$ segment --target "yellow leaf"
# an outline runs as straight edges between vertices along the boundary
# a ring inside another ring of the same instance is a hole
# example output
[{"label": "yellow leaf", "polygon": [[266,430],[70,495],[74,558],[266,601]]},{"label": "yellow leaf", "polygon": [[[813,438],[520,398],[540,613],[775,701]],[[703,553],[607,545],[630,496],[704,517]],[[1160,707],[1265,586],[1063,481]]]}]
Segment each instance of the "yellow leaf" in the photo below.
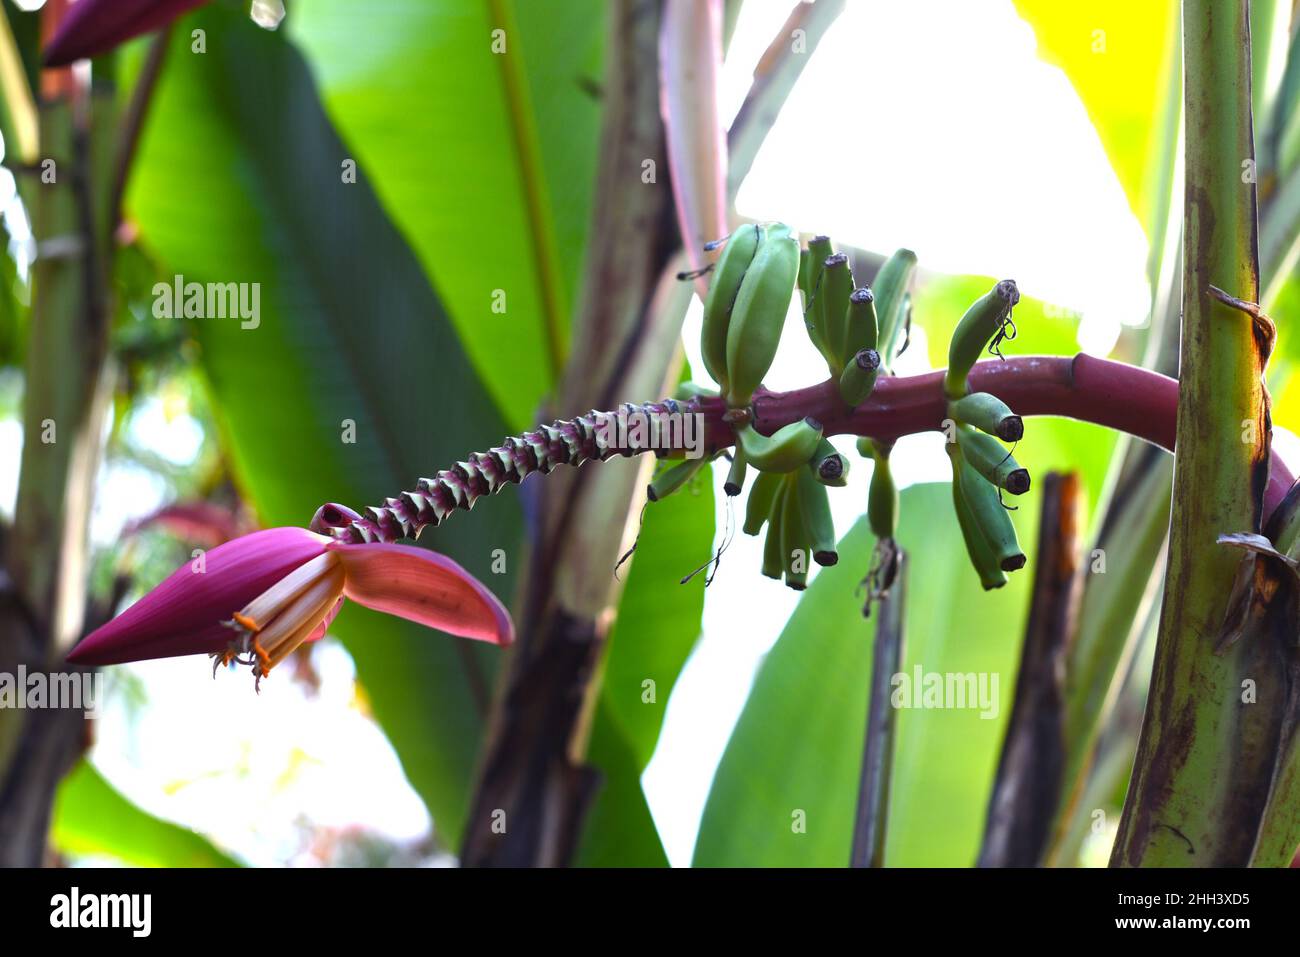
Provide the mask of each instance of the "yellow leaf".
[{"label": "yellow leaf", "polygon": [[1161,126],[1176,48],[1177,6],[1172,0],[1094,0],[1088,3],[1067,3],[1060,0],[1014,0],[1017,11],[1035,30],[1040,58],[1063,69],[1087,110],[1132,208],[1140,221],[1149,226],[1151,211],[1160,207],[1151,190],[1159,189],[1152,151],[1168,152],[1173,146],[1162,143]]}]

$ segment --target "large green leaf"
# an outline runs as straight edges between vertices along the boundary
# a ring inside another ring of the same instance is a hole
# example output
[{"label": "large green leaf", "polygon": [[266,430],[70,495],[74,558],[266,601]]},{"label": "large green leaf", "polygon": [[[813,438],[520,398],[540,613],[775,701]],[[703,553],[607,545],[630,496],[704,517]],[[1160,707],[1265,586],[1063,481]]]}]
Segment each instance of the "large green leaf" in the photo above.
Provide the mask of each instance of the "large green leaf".
[{"label": "large green leaf", "polygon": [[[344,0],[312,0],[293,5],[287,23],[317,76],[326,106],[385,206],[436,283],[466,347],[495,401],[516,430],[527,426],[556,375],[557,350],[563,352],[585,247],[599,138],[599,105],[593,92],[601,78],[606,5],[594,0],[556,4],[517,3],[512,0],[393,0],[380,4],[358,4]],[[506,292],[506,313],[492,312],[494,289]],[[494,52],[494,41],[504,41],[505,53]]]},{"label": "large green leaf", "polygon": [[672,688],[699,635],[707,572],[701,572],[683,586],[679,580],[710,558],[714,531],[714,470],[706,465],[691,484],[670,497],[649,505],[616,622],[612,630],[602,689],[612,718],[632,746],[643,768],[652,756]]},{"label": "large green leaf", "polygon": [[578,863],[591,866],[668,864],[640,784],[640,778],[654,751],[672,689],[700,633],[705,572],[681,586],[679,579],[709,558],[714,532],[713,469],[706,465],[694,482],[676,494],[648,506],[605,661],[600,705],[596,713],[589,758],[603,773],[604,783],[586,828]]},{"label": "large green leaf", "polygon": [[189,829],[153,816],[134,805],[111,786],[90,763],[83,761],[60,783],[54,804],[51,834],[52,845],[62,852],[77,855],[110,856],[130,865],[152,867],[239,867],[235,860],[218,850],[204,838]]},{"label": "large green leaf", "polygon": [[[871,666],[872,622],[862,619],[858,582],[869,563],[874,542],[864,518],[840,542],[840,563],[819,573],[757,674],[755,685],[718,769],[703,817],[694,863],[704,866],[847,866],[859,780]],[[898,721],[886,854],[887,864],[969,866],[975,858],[1003,731],[1010,714],[1030,573],[1013,574],[1007,587],[985,594],[967,558],[952,511],[950,485],[928,484],[904,490],[898,538],[911,557],[903,672],[980,673],[997,676],[1000,708],[995,718],[983,719],[979,710],[903,710]],[[1030,508],[1016,513],[1021,542],[1032,564],[1035,518]]]},{"label": "large green leaf", "polygon": [[[213,6],[184,21],[152,108],[129,195],[129,208],[162,261],[187,280],[260,283],[260,324],[246,330],[237,319],[193,319],[216,407],[240,482],[267,524],[305,524],[322,501],[371,504],[501,438],[505,427],[480,385],[419,264],[377,202],[363,164],[357,183],[343,183],[341,162],[352,153],[337,137],[323,112],[304,61],[282,35],[265,32],[231,10]],[[348,606],[335,627],[354,658],[376,714],[445,836],[454,842],[462,824],[482,725],[465,669],[491,670],[496,650],[457,642],[407,623]],[[508,598],[510,577],[489,574],[496,548],[513,571],[521,518],[512,489],[497,500],[426,535],[428,544],[455,557]],[[190,53],[190,29],[206,29],[207,53]],[[348,421],[355,423],[355,443],[343,441]]]}]

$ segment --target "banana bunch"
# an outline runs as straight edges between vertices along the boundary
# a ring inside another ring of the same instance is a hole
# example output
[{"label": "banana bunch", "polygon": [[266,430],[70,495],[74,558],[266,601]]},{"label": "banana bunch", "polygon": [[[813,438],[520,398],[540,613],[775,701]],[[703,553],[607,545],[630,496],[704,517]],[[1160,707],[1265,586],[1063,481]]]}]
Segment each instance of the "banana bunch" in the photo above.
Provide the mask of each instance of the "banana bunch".
[{"label": "banana bunch", "polygon": [[[869,397],[880,374],[892,374],[895,361],[907,345],[911,321],[911,286],[918,260],[911,250],[899,249],[880,267],[873,287],[856,286],[848,256],[835,251],[827,236],[814,236],[803,251],[785,224],[744,225],[725,240],[706,300],[701,346],[706,369],[721,388],[720,393],[687,383],[681,397],[723,396],[737,441],[723,489],[731,498],[742,493],[749,470],[754,469],[742,530],[753,537],[766,530],[762,573],[799,590],[806,586],[810,560],[824,566],[838,561],[827,488],[845,486],[849,463],[824,436],[822,424],[810,417],[791,423],[768,435],[758,431],[751,397],[772,365],[794,288],[801,292],[805,330],[825,361],[844,403],[854,408]],[[944,386],[948,416],[954,424],[947,450],[952,464],[954,508],[970,558],[985,589],[1000,587],[1026,561],[1001,495],[1028,492],[1031,477],[1001,442],[1016,443],[1023,437],[1023,420],[994,395],[969,391],[968,374],[985,347],[1015,335],[1010,313],[1020,297],[1015,282],[1006,279],[973,304],[960,321],[953,336]],[[873,597],[887,592],[895,565],[899,496],[890,466],[891,443],[867,437],[857,440],[858,453],[874,462],[866,513],[878,547],[868,579]],[[653,502],[686,486],[707,461],[699,458],[670,466],[657,473],[647,492]]]},{"label": "banana bunch", "polygon": [[[823,566],[834,565],[838,560],[836,538],[825,485],[819,476],[819,462],[810,461],[787,473],[759,472],[748,500],[742,529],[747,535],[758,536],[766,523],[768,529],[764,545],[762,575],[779,580],[783,578],[789,587],[800,590],[806,587],[809,559]],[[826,456],[820,462],[830,461],[834,456]]]},{"label": "banana bunch", "polygon": [[856,407],[870,396],[880,372],[887,372],[906,341],[906,329],[910,319],[910,295],[905,291],[915,269],[916,256],[908,250],[899,250],[880,268],[875,289],[856,286],[847,254],[834,252],[828,236],[813,236],[800,258],[799,285],[803,300],[805,328],[813,344],[822,355],[846,405]]},{"label": "banana bunch", "polygon": [[1015,281],[1005,279],[970,306],[958,324],[949,346],[949,364],[944,381],[948,415],[955,425],[947,446],[953,472],[954,506],[969,556],[986,590],[1003,586],[1007,581],[1005,573],[1022,568],[1026,561],[1000,493],[1023,494],[1030,488],[1030,474],[1017,463],[1012,453],[997,440],[1016,443],[1023,437],[1023,420],[991,393],[970,393],[968,378],[971,369],[987,345],[994,349],[1007,334],[1012,309],[1020,299]]},{"label": "banana bunch", "polygon": [[721,387],[729,408],[745,408],[774,360],[787,310],[792,299],[800,261],[799,243],[786,225],[779,223],[740,226],[727,240],[716,266],[705,304],[701,346],[705,367]]},{"label": "banana bunch", "polygon": [[[916,270],[917,257],[911,250],[899,249],[878,269],[874,286],[855,289],[849,296],[845,316],[846,348],[833,357],[826,355],[834,376],[839,361],[838,381],[841,397],[849,406],[856,406],[869,397],[880,373],[892,374],[893,364],[907,344],[911,321],[911,297],[908,289]],[[859,455],[873,460],[874,465],[868,493],[868,520],[878,544],[865,582],[868,586],[867,612],[872,601],[887,591],[892,581],[897,551],[894,540],[897,525],[898,497],[889,462],[892,444],[862,437],[857,444]]]}]

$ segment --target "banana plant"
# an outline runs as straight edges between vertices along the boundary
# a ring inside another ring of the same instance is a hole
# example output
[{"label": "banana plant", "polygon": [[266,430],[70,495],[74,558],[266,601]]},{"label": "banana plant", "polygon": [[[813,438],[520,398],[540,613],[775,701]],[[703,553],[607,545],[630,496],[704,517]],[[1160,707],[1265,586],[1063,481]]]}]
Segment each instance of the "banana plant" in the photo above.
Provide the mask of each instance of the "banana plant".
[{"label": "banana plant", "polygon": [[[1077,85],[1151,244],[1152,323],[1116,358],[1020,352],[1018,334],[1052,320],[1012,279],[944,280],[907,248],[875,256],[780,222],[743,220],[731,203],[786,94],[843,3],[799,4],[765,54],[745,104],[727,129],[716,97],[733,6],[719,1],[598,4],[375,7],[370,33],[384,56],[348,61],[351,15],[344,5],[295,5],[274,34],[226,3],[85,1],[40,12],[43,50],[28,18],[0,32],[3,129],[38,242],[24,355],[23,446],[15,520],[1,528],[7,600],[0,604],[0,667],[94,667],[159,657],[205,655],[214,668],[249,666],[262,694],[274,693],[286,659],[336,632],[443,840],[466,865],[666,864],[667,858],[640,782],[663,725],[662,700],[636,701],[645,680],[671,688],[698,636],[706,586],[716,571],[713,464],[722,463],[721,500],[743,534],[764,537],[759,567],[726,569],[800,592],[798,609],[762,669],[716,776],[696,852],[696,864],[1075,864],[1094,805],[1128,784],[1108,855],[1115,866],[1287,865],[1299,844],[1295,623],[1300,611],[1300,485],[1271,439],[1273,416],[1294,403],[1287,329],[1272,320],[1295,294],[1298,42],[1262,43],[1279,18],[1276,4],[1193,0],[1115,17],[1159,54],[1127,76],[1137,88],[1093,90],[1096,67],[1067,49],[1083,14],[1027,0],[1018,5]],[[269,320],[254,341],[230,326],[201,325],[183,338],[219,413],[222,485],[237,487],[263,527],[225,542],[165,577],[121,559],[114,588],[90,583],[86,537],[105,414],[133,397],[124,379],[142,360],[120,335],[138,261],[161,273],[256,277]],[[72,849],[123,846],[95,831],[87,803],[130,817],[130,803],[84,761],[77,720],[0,715],[0,847],[13,863],[39,860],[48,831]],[[1018,674],[1013,714],[980,729],[980,754],[931,799],[960,808],[918,838],[941,765],[890,688],[926,655],[960,656],[947,637],[961,625]],[[232,861],[203,838],[140,813],[138,860]],[[901,490],[895,443],[922,432],[941,435],[951,479]],[[768,387],[793,310],[826,377],[784,391]],[[1035,461],[1055,418],[1106,430],[1100,453],[1056,439],[1072,462]],[[832,438],[850,437],[871,478],[852,529],[833,520],[852,465]],[[792,840],[764,816],[785,803],[830,820],[807,840]],[[693,297],[701,300],[700,369],[686,370],[681,330]],[[476,131],[483,175],[467,175],[464,155],[437,148],[462,128]],[[939,371],[906,374],[915,325],[924,328]],[[119,98],[66,64],[87,57],[123,91]],[[338,420],[362,424],[356,449],[332,438]],[[488,544],[521,559],[499,577]],[[53,182],[40,179],[45,157],[69,172]],[[698,551],[706,576],[676,566]],[[1179,148],[1188,200],[1176,203]],[[478,641],[437,642],[425,628]],[[456,110],[427,110],[429,90]]]}]

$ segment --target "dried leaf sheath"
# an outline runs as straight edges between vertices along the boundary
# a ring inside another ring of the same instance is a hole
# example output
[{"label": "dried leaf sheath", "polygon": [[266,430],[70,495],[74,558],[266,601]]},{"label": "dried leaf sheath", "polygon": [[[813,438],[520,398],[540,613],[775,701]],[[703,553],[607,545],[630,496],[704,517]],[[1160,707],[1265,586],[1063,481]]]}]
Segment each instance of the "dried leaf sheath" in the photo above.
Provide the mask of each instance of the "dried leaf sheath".
[{"label": "dried leaf sheath", "polygon": [[623,405],[616,414],[593,410],[576,418],[559,420],[518,436],[507,437],[502,444],[483,453],[472,453],[464,460],[430,478],[419,479],[416,489],[386,499],[383,505],[367,507],[361,515],[337,505],[324,506],[312,521],[312,529],[345,542],[393,542],[404,538],[415,539],[426,526],[437,526],[458,508],[468,511],[481,496],[499,491],[508,484],[517,484],[536,471],[545,474],[562,465],[578,467],[589,461],[605,461],[614,456],[629,457],[651,451],[663,455],[681,449],[670,444],[671,430],[613,428],[618,417],[643,417],[648,421],[660,421],[663,416],[692,414],[696,404],[665,401]]}]

